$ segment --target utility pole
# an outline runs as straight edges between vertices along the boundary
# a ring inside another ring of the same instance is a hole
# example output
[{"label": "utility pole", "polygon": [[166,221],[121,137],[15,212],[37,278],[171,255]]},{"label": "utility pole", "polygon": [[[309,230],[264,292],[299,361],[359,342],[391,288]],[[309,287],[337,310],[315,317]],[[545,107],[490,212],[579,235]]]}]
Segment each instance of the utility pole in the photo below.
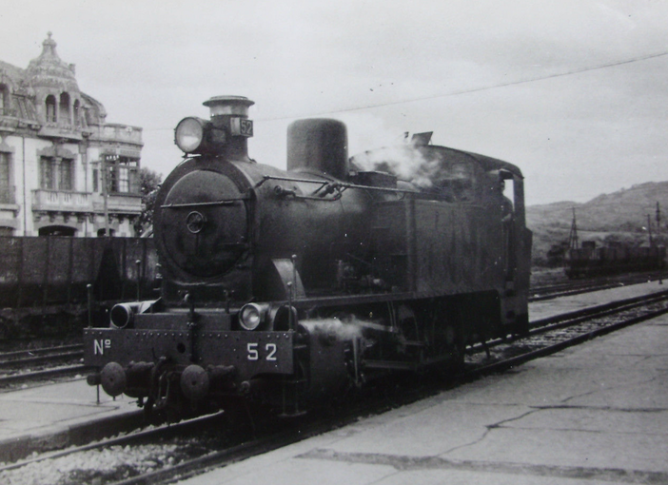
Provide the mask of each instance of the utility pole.
[{"label": "utility pole", "polygon": [[575,209],[573,206],[572,210],[573,214],[572,223],[569,236],[569,249],[573,250],[579,248],[579,239],[577,231],[576,216]]},{"label": "utility pole", "polygon": [[655,215],[657,228],[656,233],[656,235],[658,243],[661,244],[660,232],[661,224],[661,214],[660,205],[658,201],[657,200],[656,207],[656,217]]},{"label": "utility pole", "polygon": [[109,193],[109,173],[108,162],[112,162],[116,160],[118,156],[114,154],[104,154],[102,157],[103,191],[104,212],[105,230],[105,237],[111,237],[109,225],[108,197]]},{"label": "utility pole", "polygon": [[[656,207],[656,215],[655,215],[657,226],[657,236],[658,246],[663,246],[663,242],[660,236],[661,224],[660,226],[661,220],[661,216],[660,205],[657,200]],[[663,268],[662,266],[664,261],[661,261],[662,264],[659,270],[659,284],[663,285],[663,276],[662,272]],[[658,247],[657,249],[657,254],[663,253],[663,259],[665,260],[665,247],[662,252]]]}]

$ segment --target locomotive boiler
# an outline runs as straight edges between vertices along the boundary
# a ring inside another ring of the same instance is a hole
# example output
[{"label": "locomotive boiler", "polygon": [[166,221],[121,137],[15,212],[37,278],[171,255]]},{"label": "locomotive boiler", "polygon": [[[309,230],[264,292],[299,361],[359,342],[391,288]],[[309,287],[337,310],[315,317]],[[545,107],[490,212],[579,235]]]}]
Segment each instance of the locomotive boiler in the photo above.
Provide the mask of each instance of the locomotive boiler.
[{"label": "locomotive boiler", "polygon": [[485,156],[433,145],[424,136],[398,147],[370,151],[348,158],[346,125],[331,119],[296,120],[288,129],[287,171],[258,163],[248,156],[247,141],[254,131],[247,112],[253,102],[242,96],[220,96],[204,102],[211,110],[211,119],[185,118],[175,128],[175,142],[186,155],[160,187],[155,205],[154,236],[161,267],[161,296],[154,301],[121,303],[111,310],[108,328],[89,328],[84,331],[85,364],[96,369],[88,381],[114,396],[126,393],[148,411],[167,410],[178,416],[221,408],[243,399],[263,402],[285,415],[297,414],[312,404],[390,372],[413,372],[426,367],[461,363],[465,345],[526,330],[531,234],[525,227],[522,172],[514,165]]}]

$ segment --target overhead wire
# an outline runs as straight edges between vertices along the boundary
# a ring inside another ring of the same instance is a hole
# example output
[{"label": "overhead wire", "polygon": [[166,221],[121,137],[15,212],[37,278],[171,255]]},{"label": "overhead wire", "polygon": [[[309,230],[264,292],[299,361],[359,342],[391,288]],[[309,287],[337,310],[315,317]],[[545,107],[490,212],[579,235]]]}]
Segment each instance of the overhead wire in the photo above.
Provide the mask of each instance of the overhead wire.
[{"label": "overhead wire", "polygon": [[[437,94],[382,103],[377,103],[306,114],[275,117],[264,117],[255,118],[256,121],[278,121],[306,117],[329,115],[380,108],[425,101],[480,92],[507,87],[536,82],[579,74],[624,65],[635,63],[668,55],[668,51],[641,56],[638,56],[628,59],[592,66],[568,70],[568,71],[533,77],[502,83],[459,90],[447,93]],[[145,131],[158,131],[171,130],[174,128],[156,128],[152,129],[145,129]]]},{"label": "overhead wire", "polygon": [[[525,79],[496,84],[492,85],[460,90],[447,93],[387,102],[321,112],[314,114],[300,116],[317,116],[379,108],[389,106],[432,100],[442,98],[467,94],[524,84],[589,72],[643,61],[668,55],[668,50],[664,52],[646,55],[600,65],[569,70],[569,71],[541,76],[537,76]],[[291,119],[299,116],[290,116],[286,117],[264,118],[257,119],[260,121],[276,121],[280,120]]]}]

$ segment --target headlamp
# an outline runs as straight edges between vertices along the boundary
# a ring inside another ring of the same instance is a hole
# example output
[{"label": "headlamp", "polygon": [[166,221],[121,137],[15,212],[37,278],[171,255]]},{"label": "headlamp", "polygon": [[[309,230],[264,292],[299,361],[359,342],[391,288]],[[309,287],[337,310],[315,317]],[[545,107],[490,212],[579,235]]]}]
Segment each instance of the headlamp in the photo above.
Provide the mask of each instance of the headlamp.
[{"label": "headlamp", "polygon": [[186,153],[197,153],[199,147],[201,147],[204,137],[206,121],[195,117],[188,117],[180,121],[175,130],[175,142],[182,151]]},{"label": "headlamp", "polygon": [[175,143],[185,154],[216,154],[224,147],[227,137],[224,130],[215,126],[211,121],[205,120],[195,117],[187,117],[180,121],[175,129]]},{"label": "headlamp", "polygon": [[248,303],[241,308],[239,315],[239,324],[243,329],[251,331],[259,327],[265,318],[267,308],[266,305],[260,305],[253,303]]}]

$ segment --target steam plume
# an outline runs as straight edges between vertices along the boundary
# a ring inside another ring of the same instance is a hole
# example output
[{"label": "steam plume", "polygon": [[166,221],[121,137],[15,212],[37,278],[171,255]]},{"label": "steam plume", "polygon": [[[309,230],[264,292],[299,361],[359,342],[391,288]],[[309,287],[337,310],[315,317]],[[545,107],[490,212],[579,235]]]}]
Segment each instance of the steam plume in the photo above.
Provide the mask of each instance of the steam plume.
[{"label": "steam plume", "polygon": [[363,323],[353,316],[350,320],[346,320],[345,323],[337,318],[311,319],[300,320],[300,324],[307,328],[310,332],[316,335],[333,336],[340,341],[348,341],[362,337]]},{"label": "steam plume", "polygon": [[422,153],[411,145],[402,145],[404,146],[388,147],[362,153],[353,158],[353,163],[363,170],[371,170],[388,172],[396,175],[399,179],[410,183],[422,189],[432,188],[441,168],[441,160],[437,158],[431,159],[424,157]]}]

